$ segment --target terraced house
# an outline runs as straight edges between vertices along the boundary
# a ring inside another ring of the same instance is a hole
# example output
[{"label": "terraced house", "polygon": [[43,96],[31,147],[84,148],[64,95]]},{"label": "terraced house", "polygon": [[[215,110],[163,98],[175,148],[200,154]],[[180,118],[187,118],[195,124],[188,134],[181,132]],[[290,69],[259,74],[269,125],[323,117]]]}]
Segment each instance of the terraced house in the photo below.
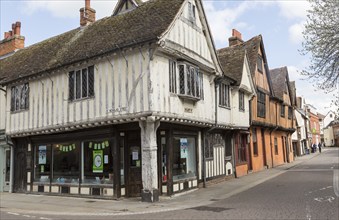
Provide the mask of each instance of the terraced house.
[{"label": "terraced house", "polygon": [[[236,166],[237,176],[246,175],[248,172],[261,170],[265,168],[272,167],[287,162],[293,161],[293,153],[291,135],[294,131],[292,100],[290,84],[286,68],[282,71],[274,70],[270,73],[267,62],[264,46],[263,39],[261,35],[244,42],[239,31],[233,30],[231,39],[229,37],[229,47],[218,50],[220,55],[226,54],[230,57],[246,57],[247,62],[241,63],[237,62],[231,64],[237,66],[233,68],[240,68],[247,63],[250,75],[253,82],[256,93],[255,97],[250,101],[250,118],[251,122],[250,135],[250,146],[235,144],[235,150],[237,159]],[[227,63],[223,66],[227,67]]]},{"label": "terraced house", "polygon": [[80,27],[18,51],[1,61],[1,85],[7,86],[6,134],[14,142],[14,192],[24,192],[115,198],[122,197],[141,197],[143,201],[157,201],[160,194],[168,195],[197,187],[214,180],[223,179],[234,174],[233,135],[235,131],[243,135],[237,140],[248,141],[249,115],[249,99],[255,94],[246,71],[238,72],[242,77],[231,77],[222,72],[201,1],[197,0],[153,0],[147,1],[119,0],[111,16],[95,21],[95,10],[90,7],[90,1],[86,0],[84,8],[80,9]]}]

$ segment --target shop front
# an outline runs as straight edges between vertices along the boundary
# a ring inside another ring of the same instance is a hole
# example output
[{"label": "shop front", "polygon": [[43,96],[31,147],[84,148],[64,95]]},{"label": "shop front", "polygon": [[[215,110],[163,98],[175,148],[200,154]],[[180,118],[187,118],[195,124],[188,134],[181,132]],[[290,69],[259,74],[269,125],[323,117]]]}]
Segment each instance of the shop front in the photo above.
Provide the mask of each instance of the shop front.
[{"label": "shop front", "polygon": [[166,195],[170,195],[197,187],[199,178],[198,171],[199,161],[198,153],[199,149],[198,145],[200,136],[200,132],[197,128],[172,125],[162,124],[158,130],[158,157],[159,177],[159,189],[162,194]]}]

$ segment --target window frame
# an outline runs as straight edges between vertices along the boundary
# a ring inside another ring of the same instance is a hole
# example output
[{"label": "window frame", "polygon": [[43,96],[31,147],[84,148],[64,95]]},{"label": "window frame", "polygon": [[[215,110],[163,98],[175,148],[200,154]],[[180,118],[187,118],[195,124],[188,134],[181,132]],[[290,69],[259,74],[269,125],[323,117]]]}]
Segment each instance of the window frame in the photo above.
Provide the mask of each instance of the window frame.
[{"label": "window frame", "polygon": [[192,21],[190,22],[195,23],[196,21],[196,16],[195,7],[196,9],[195,5],[191,2],[188,2],[188,15],[189,21]]},{"label": "window frame", "polygon": [[263,73],[263,59],[261,55],[258,55],[257,60],[257,68],[258,72]]},{"label": "window frame", "polygon": [[282,104],[280,106],[280,116],[284,118],[285,118],[285,106],[286,105]]},{"label": "window frame", "polygon": [[172,93],[177,93],[177,62],[173,60],[170,59],[169,62],[169,91]]},{"label": "window frame", "polygon": [[256,128],[252,128],[252,136],[253,150],[253,154],[254,156],[258,156],[258,145],[257,134],[257,130]]},{"label": "window frame", "polygon": [[[69,81],[68,90],[69,94],[68,95],[68,99],[70,102],[82,100],[92,98],[95,96],[94,87],[95,82],[94,71],[94,65],[93,65],[75,70],[69,72],[68,77],[69,78],[68,83]],[[85,82],[83,78],[86,76],[86,88],[83,87]]]},{"label": "window frame", "polygon": [[238,92],[239,98],[239,110],[241,111],[245,111],[245,94],[244,92],[239,90],[239,94]]},{"label": "window frame", "polygon": [[288,106],[288,119],[292,119],[293,112],[293,108],[290,106]]},{"label": "window frame", "polygon": [[178,74],[177,73],[179,83],[179,87],[177,88],[177,92],[178,96],[196,101],[201,100],[203,100],[204,93],[203,92],[203,73],[201,72],[200,71],[199,67],[193,65],[186,62],[177,62]]},{"label": "window frame", "polygon": [[263,92],[259,90],[258,89],[257,95],[258,93],[257,98],[257,117],[266,118],[266,94]]},{"label": "window frame", "polygon": [[29,94],[30,92],[29,83],[27,82],[22,84],[16,85],[11,87],[11,98],[10,111],[13,113],[28,110],[29,108]]},{"label": "window frame", "polygon": [[219,88],[219,106],[222,107],[226,108],[230,108],[230,85],[226,83],[220,83]]}]

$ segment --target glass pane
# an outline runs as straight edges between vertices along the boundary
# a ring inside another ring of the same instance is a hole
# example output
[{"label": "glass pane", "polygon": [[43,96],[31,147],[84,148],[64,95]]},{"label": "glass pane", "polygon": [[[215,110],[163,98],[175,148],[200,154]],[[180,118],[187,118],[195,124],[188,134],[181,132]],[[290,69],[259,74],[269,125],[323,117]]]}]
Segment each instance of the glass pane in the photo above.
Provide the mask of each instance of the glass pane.
[{"label": "glass pane", "polygon": [[49,184],[50,180],[51,164],[51,146],[41,145],[35,147],[34,162],[35,173],[34,178],[34,182],[37,182]]},{"label": "glass pane", "polygon": [[74,86],[75,76],[74,71],[71,71],[69,74],[69,100],[74,100]]},{"label": "glass pane", "polygon": [[84,142],[84,176],[82,180],[84,184],[113,184],[113,153],[112,155],[113,148],[111,141],[106,139],[90,141]]},{"label": "glass pane", "polygon": [[82,98],[84,98],[88,97],[88,82],[87,73],[87,69],[83,69],[82,72]]},{"label": "glass pane", "polygon": [[91,97],[95,95],[94,92],[94,66],[90,66],[89,68],[88,66],[88,96]]},{"label": "glass pane", "polygon": [[7,150],[5,151],[6,153],[5,157],[6,156],[5,160],[6,158],[5,164],[6,162],[5,173],[5,182],[9,182],[10,180],[10,150]]},{"label": "glass pane", "polygon": [[180,91],[180,94],[185,94],[185,66],[183,65],[179,65],[179,73],[180,89],[179,87]]},{"label": "glass pane", "polygon": [[173,181],[174,181],[187,178],[191,178],[196,176],[196,151],[195,138],[189,137],[174,137],[173,160]]},{"label": "glass pane", "polygon": [[161,144],[162,160],[162,178],[163,182],[167,182],[167,154],[166,139],[165,137],[161,137]]},{"label": "glass pane", "polygon": [[76,89],[75,87],[76,91],[76,99],[80,99],[81,97],[81,71],[79,70],[77,71],[76,72]]},{"label": "glass pane", "polygon": [[52,145],[53,153],[53,174],[52,179],[53,183],[76,183],[76,185],[79,181],[79,174],[80,172],[79,167],[80,161],[79,163],[80,151],[80,146],[74,143],[63,143],[65,144],[60,144]]},{"label": "glass pane", "polygon": [[121,177],[120,182],[122,186],[125,185],[124,170],[124,139],[122,136],[120,139],[120,144],[119,142],[120,148],[120,179]]}]

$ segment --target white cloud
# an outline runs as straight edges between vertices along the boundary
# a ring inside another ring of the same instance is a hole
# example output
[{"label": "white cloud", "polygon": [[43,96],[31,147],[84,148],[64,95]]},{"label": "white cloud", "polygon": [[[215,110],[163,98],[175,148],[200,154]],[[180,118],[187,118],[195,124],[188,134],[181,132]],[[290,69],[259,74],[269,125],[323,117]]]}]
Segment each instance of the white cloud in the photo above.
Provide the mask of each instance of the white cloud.
[{"label": "white cloud", "polygon": [[280,9],[280,14],[286,18],[291,19],[302,19],[302,20],[306,19],[307,14],[307,10],[310,8],[310,4],[308,1],[304,0],[305,1],[277,1],[277,3]]},{"label": "white cloud", "polygon": [[[31,14],[36,13],[40,11],[47,11],[56,17],[63,18],[74,18],[79,17],[79,9],[85,6],[85,0],[71,0],[67,1],[59,0],[48,0],[46,1],[25,1],[22,11],[27,14]],[[99,19],[111,15],[113,11],[115,5],[117,1],[115,0],[91,0],[91,8],[96,9],[96,18]]]},{"label": "white cloud", "polygon": [[296,44],[300,44],[303,40],[303,35],[302,33],[304,29],[304,25],[305,23],[303,20],[302,22],[294,24],[289,27],[289,39],[292,43]]}]

